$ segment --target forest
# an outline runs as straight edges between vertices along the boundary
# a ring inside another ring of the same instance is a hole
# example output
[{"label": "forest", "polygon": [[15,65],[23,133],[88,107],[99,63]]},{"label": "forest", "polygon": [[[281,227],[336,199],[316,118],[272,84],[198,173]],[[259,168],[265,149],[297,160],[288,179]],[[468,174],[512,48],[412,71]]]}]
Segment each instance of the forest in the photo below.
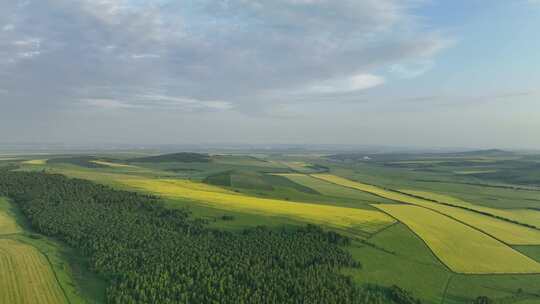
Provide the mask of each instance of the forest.
[{"label": "forest", "polygon": [[119,190],[87,181],[43,172],[22,172],[0,168],[0,195],[10,198],[20,209],[35,231],[65,242],[88,258],[91,269],[110,282],[105,295],[108,303],[365,303],[387,303],[406,304],[421,303],[407,292],[397,286],[387,287],[372,285],[357,286],[350,277],[341,274],[340,269],[362,267],[344,248],[351,243],[347,237],[312,225],[296,228],[273,229],[262,227],[246,229],[240,232],[228,232],[209,228],[204,220],[195,218],[186,210],[165,208],[157,197]]}]

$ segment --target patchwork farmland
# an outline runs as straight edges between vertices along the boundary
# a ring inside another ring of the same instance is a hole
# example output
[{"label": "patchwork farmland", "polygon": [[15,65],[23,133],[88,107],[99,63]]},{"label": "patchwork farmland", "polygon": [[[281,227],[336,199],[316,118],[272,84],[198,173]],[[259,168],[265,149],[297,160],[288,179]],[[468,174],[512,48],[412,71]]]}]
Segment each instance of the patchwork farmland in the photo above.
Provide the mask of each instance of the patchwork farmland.
[{"label": "patchwork farmland", "polygon": [[446,216],[422,207],[406,205],[391,205],[381,204],[376,206],[406,225],[426,242],[436,255],[452,270],[459,273],[477,274],[504,273],[540,273],[540,264],[532,259],[507,246],[503,243],[467,225],[458,222]]},{"label": "patchwork farmland", "polygon": [[[192,153],[182,153],[175,155],[126,156],[116,158],[110,154],[88,156],[46,155],[47,162],[32,162],[33,158],[25,157],[4,160],[3,164],[19,167],[14,172],[33,173],[29,180],[43,178],[63,189],[63,184],[74,184],[66,189],[93,188],[80,179],[107,186],[99,191],[137,201],[132,193],[157,206],[139,209],[129,216],[116,217],[114,225],[127,225],[121,233],[138,234],[133,229],[149,216],[153,222],[170,228],[174,217],[188,210],[186,222],[173,224],[199,231],[199,223],[218,233],[233,233],[248,237],[262,232],[261,244],[267,253],[276,248],[264,245],[267,237],[276,240],[271,231],[277,231],[282,238],[307,224],[320,226],[310,232],[329,230],[315,238],[340,243],[339,248],[351,256],[362,267],[345,267],[338,272],[349,277],[364,297],[378,289],[376,297],[384,298],[388,288],[395,285],[410,291],[412,296],[428,304],[455,304],[468,303],[485,294],[501,303],[517,303],[540,300],[536,295],[540,280],[540,242],[538,226],[540,222],[536,205],[538,191],[527,186],[487,184],[466,180],[475,174],[455,174],[459,169],[449,168],[447,173],[460,178],[418,173],[416,166],[448,166],[448,160],[383,161],[384,165],[359,162],[345,163],[331,161],[326,156],[220,155],[199,155]],[[41,256],[51,258],[50,273],[57,274],[64,297],[72,303],[85,303],[81,298],[92,299],[91,303],[107,303],[107,296],[119,299],[128,294],[139,294],[143,289],[125,289],[127,285],[114,285],[113,291],[107,292],[106,286],[115,282],[106,276],[87,282],[76,271],[84,271],[84,278],[95,275],[87,266],[87,257],[76,252],[66,256],[49,251],[47,235],[31,235],[18,224],[24,216],[4,201],[4,212],[0,214],[0,224],[5,234],[0,240],[8,240],[6,247],[29,250],[36,249]],[[49,231],[92,224],[99,218],[100,225],[87,228],[99,240],[111,224],[109,200],[104,198],[102,202],[88,201],[101,215],[88,217],[88,221],[78,222],[78,211],[70,210],[69,199],[62,202],[63,207],[58,209],[52,203],[38,214],[62,214],[69,223],[59,226],[48,220],[39,223]],[[124,258],[100,259],[97,267],[102,271],[114,263],[123,263]],[[73,243],[83,230],[65,230]],[[159,238],[169,238],[169,233],[158,228]],[[316,258],[318,262],[331,260],[303,252],[308,256]],[[116,256],[114,252],[100,248],[105,256]],[[5,187],[18,188],[8,180],[4,181]],[[194,245],[199,249],[217,241]],[[130,259],[139,259],[137,251],[132,251]],[[67,271],[79,259],[75,272]],[[123,236],[120,242],[131,242],[131,237]],[[49,192],[38,183],[31,186]],[[141,241],[124,246],[143,246]],[[32,200],[32,209],[42,208]],[[61,175],[72,178],[59,181]],[[16,278],[10,277],[9,282],[18,282]],[[438,182],[426,182],[428,177]],[[394,303],[387,299],[380,303]],[[335,276],[334,271],[324,276]],[[295,255],[293,259],[305,259]]]}]

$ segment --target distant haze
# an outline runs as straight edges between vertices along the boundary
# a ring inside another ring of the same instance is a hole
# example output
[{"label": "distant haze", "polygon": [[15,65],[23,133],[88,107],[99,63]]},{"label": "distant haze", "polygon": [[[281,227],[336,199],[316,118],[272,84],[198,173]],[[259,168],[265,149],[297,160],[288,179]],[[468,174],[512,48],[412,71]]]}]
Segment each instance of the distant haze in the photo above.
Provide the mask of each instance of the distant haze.
[{"label": "distant haze", "polygon": [[161,0],[0,0],[0,143],[59,143],[72,145],[129,144],[200,144],[231,143],[261,145],[270,144],[334,144],[406,147],[446,147],[540,149],[540,38],[540,2],[531,0],[499,1],[458,0],[454,1],[382,0],[217,0],[183,1]]}]

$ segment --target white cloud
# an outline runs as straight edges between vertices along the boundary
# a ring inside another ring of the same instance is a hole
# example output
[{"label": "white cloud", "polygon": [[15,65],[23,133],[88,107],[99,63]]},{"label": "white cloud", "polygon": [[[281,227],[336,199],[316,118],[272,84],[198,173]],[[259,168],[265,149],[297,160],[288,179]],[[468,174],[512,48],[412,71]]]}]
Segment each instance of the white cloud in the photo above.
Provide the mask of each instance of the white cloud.
[{"label": "white cloud", "polygon": [[398,77],[402,78],[409,79],[415,78],[424,74],[433,68],[434,62],[430,60],[426,61],[422,61],[410,63],[403,63],[391,65],[389,69],[391,73],[392,73]]},{"label": "white cloud", "polygon": [[157,54],[152,54],[148,53],[150,54],[132,54],[130,57],[133,59],[145,59],[160,58],[161,56]]},{"label": "white cloud", "polygon": [[[86,104],[101,107],[138,107],[162,109],[167,107],[189,111],[226,110],[258,111],[273,104],[291,103],[303,98],[315,101],[319,96],[357,93],[384,84],[386,80],[373,72],[391,69],[396,73],[412,75],[425,71],[409,63],[420,61],[431,62],[436,54],[449,46],[450,39],[433,27],[423,26],[412,10],[423,1],[413,0],[202,0],[190,5],[185,1],[77,0],[54,0],[50,1],[29,1],[23,8],[12,2],[0,4],[1,14],[14,28],[8,32],[0,31],[0,61],[11,69],[2,71],[6,75],[17,73],[18,83],[6,77],[0,85],[14,92],[19,85],[43,88],[43,92],[28,92],[28,100],[39,100],[46,92],[49,101],[60,107],[80,99],[101,97]],[[141,92],[164,92],[160,98],[142,100]],[[33,61],[20,70],[17,64],[30,57]],[[105,95],[99,88],[112,85]],[[83,94],[79,94],[83,88],[90,88]]]},{"label": "white cloud", "polygon": [[101,98],[89,98],[85,99],[80,100],[84,105],[97,108],[108,109],[122,109],[135,108],[135,106],[118,100],[113,99]]},{"label": "white cloud", "polygon": [[12,24],[7,24],[2,27],[2,31],[8,32],[9,31],[13,31],[15,28],[16,27]]},{"label": "white cloud", "polygon": [[308,94],[325,94],[348,93],[359,91],[375,87],[384,84],[385,80],[382,77],[371,74],[363,74],[359,74],[351,76],[332,79],[324,81],[308,86],[304,89],[300,90]]},{"label": "white cloud", "polygon": [[18,53],[18,57],[22,59],[28,58],[32,58],[40,55],[41,53],[41,51],[29,51],[25,52],[20,52]]},{"label": "white cloud", "polygon": [[41,47],[41,39],[37,38],[30,38],[26,39],[13,41],[13,45],[20,47],[26,47],[38,49]]},{"label": "white cloud", "polygon": [[195,111],[222,111],[229,110],[234,106],[229,102],[218,100],[200,100],[192,98],[177,96],[172,96],[156,94],[141,94],[121,98],[84,98],[80,100],[84,105],[96,108],[111,109],[157,109],[172,110]]}]

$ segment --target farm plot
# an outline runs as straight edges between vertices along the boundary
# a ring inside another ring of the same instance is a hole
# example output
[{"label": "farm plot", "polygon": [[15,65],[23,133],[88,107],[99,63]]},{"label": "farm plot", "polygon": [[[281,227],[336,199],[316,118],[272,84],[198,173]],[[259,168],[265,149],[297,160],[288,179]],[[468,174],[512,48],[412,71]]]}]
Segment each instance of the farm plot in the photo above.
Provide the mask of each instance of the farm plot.
[{"label": "farm plot", "polygon": [[9,207],[8,203],[5,199],[0,197],[0,235],[12,234],[16,233],[21,232],[20,228],[17,224],[14,218],[8,213],[8,209]]},{"label": "farm plot", "polygon": [[17,241],[9,239],[0,239],[0,303],[20,304],[31,303],[50,303],[55,304],[67,302],[46,259],[38,250],[33,247]]},{"label": "farm plot", "polygon": [[334,175],[330,174],[312,174],[311,176],[328,182],[347,187],[370,193],[384,198],[396,201],[414,204],[417,202],[428,202],[425,200],[421,199],[397,192],[389,190],[376,186],[362,183],[354,181]]},{"label": "farm plot", "polygon": [[136,166],[124,164],[117,163],[100,160],[92,160],[89,162],[94,163],[100,165],[106,166],[114,168],[137,168]]},{"label": "farm plot", "polygon": [[500,209],[476,205],[451,196],[431,192],[412,190],[399,190],[402,192],[429,199],[475,210],[481,212],[487,213],[504,218],[526,224],[540,227],[540,211],[529,209]]},{"label": "farm plot", "polygon": [[380,204],[374,206],[394,217],[406,225],[422,239],[442,262],[455,272],[473,274],[534,273],[540,273],[540,264],[499,241],[473,228],[434,211],[417,206]]},{"label": "farm plot", "polygon": [[[474,227],[508,244],[517,245],[533,245],[540,244],[540,231],[538,230],[516,224],[472,211],[466,210],[437,203],[424,199],[371,185],[348,180],[337,176],[326,174],[322,175],[314,175],[318,178],[381,196],[388,199],[419,206],[434,210],[449,216]],[[429,198],[437,200],[434,198],[443,199],[449,203],[458,206],[465,206],[466,203],[454,198],[451,199],[447,196],[439,195]],[[424,192],[413,192],[419,196]]]},{"label": "farm plot", "polygon": [[285,177],[289,179],[294,182],[306,187],[310,188],[318,192],[323,195],[331,197],[344,198],[355,200],[360,200],[366,202],[380,202],[389,203],[389,201],[379,197],[357,190],[342,186],[319,179],[306,174],[290,173],[292,174],[273,174],[280,176]]},{"label": "farm plot", "polygon": [[395,222],[391,217],[377,210],[366,210],[317,204],[294,202],[283,200],[252,197],[243,195],[217,187],[211,186],[205,184],[183,180],[147,179],[125,179],[117,181],[130,187],[171,198],[183,198],[199,202],[216,208],[276,216],[283,216],[331,226],[343,229],[357,229],[367,232],[373,232]]},{"label": "farm plot", "polygon": [[45,165],[47,161],[47,159],[35,159],[33,160],[29,160],[21,162],[24,164],[31,165]]}]

